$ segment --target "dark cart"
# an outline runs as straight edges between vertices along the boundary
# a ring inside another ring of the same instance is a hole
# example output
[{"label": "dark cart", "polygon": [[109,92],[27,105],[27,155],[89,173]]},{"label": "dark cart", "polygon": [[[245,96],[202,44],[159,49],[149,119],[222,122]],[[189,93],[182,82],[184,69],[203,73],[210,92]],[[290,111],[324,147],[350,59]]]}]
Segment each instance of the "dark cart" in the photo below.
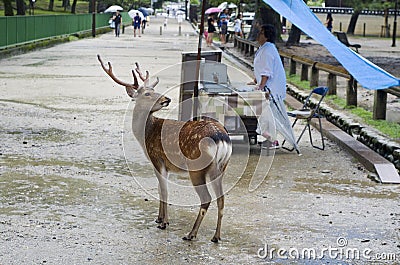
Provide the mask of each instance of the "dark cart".
[{"label": "dark cart", "polygon": [[[239,135],[243,136],[244,140],[248,141],[252,144],[257,144],[257,116],[261,115],[262,107],[262,102],[265,98],[262,92],[258,91],[250,92],[240,92],[232,91],[229,93],[215,93],[217,92],[209,93],[201,89],[203,85],[199,85],[200,89],[198,100],[199,100],[199,106],[198,115],[203,119],[211,118],[219,121],[224,124],[230,135]],[[187,52],[182,54],[182,69],[179,102],[179,119],[183,121],[191,120],[193,116],[193,98],[195,82],[197,82],[195,72],[197,68],[197,53],[193,52]],[[221,63],[222,51],[204,51],[201,53],[202,61],[199,63],[204,63],[205,67],[214,67],[214,62]],[[200,84],[204,81],[200,73]],[[217,73],[222,77],[224,73]]]}]

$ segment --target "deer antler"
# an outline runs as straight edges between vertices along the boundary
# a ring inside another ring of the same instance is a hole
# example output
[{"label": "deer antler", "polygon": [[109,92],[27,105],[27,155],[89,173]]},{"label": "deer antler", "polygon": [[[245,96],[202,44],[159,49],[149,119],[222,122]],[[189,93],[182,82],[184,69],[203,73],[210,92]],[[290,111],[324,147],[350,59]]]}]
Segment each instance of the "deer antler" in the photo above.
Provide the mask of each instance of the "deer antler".
[{"label": "deer antler", "polygon": [[131,97],[133,98],[135,96],[135,92],[139,87],[138,80],[133,70],[132,71],[134,82],[133,84],[127,83],[118,79],[114,74],[112,70],[112,66],[110,62],[108,62],[108,70],[107,68],[104,64],[100,56],[101,55],[97,55],[99,62],[100,62],[103,69],[107,74],[109,76],[118,84],[124,86],[125,86],[127,94]]},{"label": "deer antler", "polygon": [[143,85],[145,88],[149,88],[153,89],[159,82],[159,78],[157,77],[155,82],[153,82],[150,86],[149,83],[149,71],[146,70],[146,76],[145,78],[142,72],[138,63],[136,61],[135,66],[136,64],[136,69],[135,69],[138,74],[140,78],[144,83]]}]

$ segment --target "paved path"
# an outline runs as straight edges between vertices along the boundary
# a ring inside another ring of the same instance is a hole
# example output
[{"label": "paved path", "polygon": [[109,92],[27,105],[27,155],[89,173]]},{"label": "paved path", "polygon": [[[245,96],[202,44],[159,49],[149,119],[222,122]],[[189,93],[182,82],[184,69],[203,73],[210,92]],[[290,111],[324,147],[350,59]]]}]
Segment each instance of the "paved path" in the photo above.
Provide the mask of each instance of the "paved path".
[{"label": "paved path", "polygon": [[[248,185],[259,156],[256,151],[252,152],[248,163],[239,152],[233,156],[226,178],[228,185],[237,182],[226,196],[226,205],[222,229],[222,242],[217,245],[210,242],[216,222],[216,206],[213,202],[201,227],[196,241],[186,242],[180,239],[191,229],[198,207],[183,207],[172,203],[169,208],[170,225],[166,231],[158,230],[154,221],[157,214],[158,202],[152,195],[158,191],[152,169],[133,140],[127,135],[122,138],[121,133],[127,130],[129,122],[125,115],[132,105],[122,88],[114,84],[102,71],[95,56],[100,53],[104,60],[113,62],[115,72],[121,79],[131,80],[130,70],[136,61],[161,79],[157,89],[168,93],[176,103],[162,114],[176,116],[177,94],[181,71],[181,51],[197,51],[197,38],[189,23],[182,26],[182,36],[178,36],[178,26],[171,18],[161,37],[159,31],[162,20],[153,19],[142,38],[134,38],[130,26],[119,39],[110,33],[93,38],[71,42],[1,60],[0,73],[0,207],[0,264],[211,264],[265,264],[267,260],[283,264],[290,262],[277,256],[276,249],[315,250],[319,257],[325,248],[371,250],[369,255],[399,253],[399,186],[378,184],[367,177],[369,173],[347,153],[328,140],[326,151],[311,149],[306,139],[300,143],[304,155],[300,156],[278,150],[266,179],[256,191],[248,192]],[[344,260],[324,252],[324,257],[317,262],[335,264],[343,263],[364,264],[368,258]],[[267,245],[273,256],[261,259],[256,253]],[[145,193],[135,180],[154,187]],[[188,184],[186,178],[171,177],[175,181]],[[170,193],[172,198],[180,198],[179,190]],[[236,77],[245,81],[248,77],[242,73]],[[315,263],[304,258],[299,263]]]}]

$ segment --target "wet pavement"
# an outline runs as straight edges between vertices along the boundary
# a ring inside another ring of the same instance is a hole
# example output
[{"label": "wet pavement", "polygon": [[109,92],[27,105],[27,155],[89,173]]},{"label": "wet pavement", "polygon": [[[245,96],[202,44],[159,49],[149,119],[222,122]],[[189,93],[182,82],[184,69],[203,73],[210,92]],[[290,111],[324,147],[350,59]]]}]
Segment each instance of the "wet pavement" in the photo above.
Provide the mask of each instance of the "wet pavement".
[{"label": "wet pavement", "polygon": [[[259,188],[252,192],[247,189],[261,152],[253,147],[245,156],[238,145],[228,168],[225,185],[227,189],[222,230],[222,241],[216,245],[210,241],[216,225],[216,202],[212,203],[195,241],[189,242],[180,239],[190,231],[198,211],[198,206],[184,206],[187,194],[180,196],[179,189],[171,192],[173,201],[169,207],[170,226],[165,230],[158,230],[155,221],[158,211],[156,180],[151,167],[137,144],[129,135],[128,124],[133,103],[127,97],[124,89],[114,84],[103,72],[95,56],[100,53],[105,61],[112,61],[116,75],[124,80],[132,80],[130,70],[136,61],[161,79],[156,90],[168,93],[175,103],[161,114],[176,116],[181,67],[181,53],[185,51],[197,51],[197,38],[190,25],[184,23],[180,37],[177,24],[172,18],[160,36],[161,19],[153,18],[143,37],[134,38],[131,26],[117,39],[112,32],[95,38],[75,41],[1,60],[0,73],[0,264],[367,264],[397,264],[400,259],[400,234],[399,185],[381,185],[368,177],[369,173],[347,153],[328,140],[326,151],[311,149],[306,137],[300,142],[301,156],[281,150],[276,151],[271,167]],[[177,182],[190,187],[186,177],[171,177]],[[228,65],[236,64],[225,60]]]}]

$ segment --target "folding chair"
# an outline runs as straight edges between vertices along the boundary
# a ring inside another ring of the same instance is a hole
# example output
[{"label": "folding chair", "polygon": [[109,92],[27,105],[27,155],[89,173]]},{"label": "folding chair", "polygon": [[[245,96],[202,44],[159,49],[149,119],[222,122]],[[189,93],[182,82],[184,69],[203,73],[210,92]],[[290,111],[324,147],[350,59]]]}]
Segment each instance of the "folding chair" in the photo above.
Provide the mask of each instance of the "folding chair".
[{"label": "folding chair", "polygon": [[[297,140],[298,144],[306,129],[308,128],[310,141],[312,146],[317,149],[324,150],[325,146],[322,131],[322,126],[321,119],[324,116],[319,112],[320,104],[327,93],[329,89],[328,87],[317,87],[312,90],[305,100],[303,106],[300,110],[296,110],[288,112],[288,116],[296,118],[292,125],[292,129],[295,126],[298,120],[305,120],[306,124],[300,135]],[[316,118],[319,122],[319,129],[322,143],[322,147],[314,145],[313,143],[310,125],[311,120]],[[319,100],[317,104],[311,104],[310,100],[314,94],[319,96]],[[284,148],[291,151],[292,151],[293,149]],[[283,145],[285,141],[281,144]]]}]

